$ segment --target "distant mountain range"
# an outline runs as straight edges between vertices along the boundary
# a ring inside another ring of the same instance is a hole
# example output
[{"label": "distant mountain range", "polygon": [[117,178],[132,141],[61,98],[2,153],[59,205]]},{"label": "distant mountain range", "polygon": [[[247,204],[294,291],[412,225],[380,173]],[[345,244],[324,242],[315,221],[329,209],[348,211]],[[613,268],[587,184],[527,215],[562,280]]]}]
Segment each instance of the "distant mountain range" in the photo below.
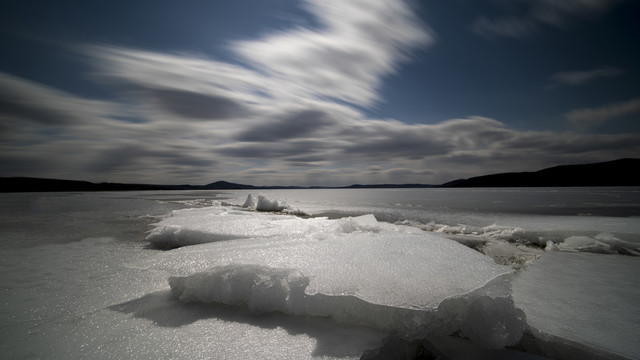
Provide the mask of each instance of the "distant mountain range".
[{"label": "distant mountain range", "polygon": [[44,192],[67,191],[121,191],[144,190],[218,190],[241,189],[301,189],[334,188],[338,189],[379,188],[424,188],[443,187],[447,188],[470,187],[559,187],[582,186],[640,186],[640,159],[627,158],[607,162],[577,165],[565,165],[548,168],[533,172],[517,172],[501,173],[456,180],[439,185],[419,184],[375,184],[365,185],[357,184],[341,187],[310,187],[288,186],[257,186],[219,181],[204,185],[166,185],[111,183],[95,183],[83,181],[35,178],[23,177],[0,177],[0,192]]}]

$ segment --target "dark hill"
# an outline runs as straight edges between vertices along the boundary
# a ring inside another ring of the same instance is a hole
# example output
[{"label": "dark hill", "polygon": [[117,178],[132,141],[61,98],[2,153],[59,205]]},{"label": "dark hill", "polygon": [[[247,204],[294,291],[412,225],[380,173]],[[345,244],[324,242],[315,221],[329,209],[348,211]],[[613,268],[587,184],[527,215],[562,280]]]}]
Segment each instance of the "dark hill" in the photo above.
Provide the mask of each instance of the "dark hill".
[{"label": "dark hill", "polygon": [[219,181],[212,183],[211,183],[197,188],[210,190],[231,189],[252,189],[256,186],[240,184],[227,182],[228,181]]},{"label": "dark hill", "polygon": [[136,184],[110,183],[105,182],[99,183],[95,183],[84,181],[53,179],[21,177],[6,177],[0,179],[0,192],[54,192],[77,191],[122,191],[145,190],[180,190],[195,189],[195,187],[188,185],[168,185]]},{"label": "dark hill", "polygon": [[45,192],[52,191],[94,191],[98,185],[90,182],[69,180],[48,179],[21,177],[13,177],[9,178],[0,178],[0,191],[5,192],[18,192],[41,191]]},{"label": "dark hill", "polygon": [[580,186],[640,186],[640,159],[627,158],[613,161],[580,165],[565,165],[548,168],[534,172],[519,172],[503,173],[474,177],[468,179],[456,180],[442,185],[445,187],[557,187]]}]

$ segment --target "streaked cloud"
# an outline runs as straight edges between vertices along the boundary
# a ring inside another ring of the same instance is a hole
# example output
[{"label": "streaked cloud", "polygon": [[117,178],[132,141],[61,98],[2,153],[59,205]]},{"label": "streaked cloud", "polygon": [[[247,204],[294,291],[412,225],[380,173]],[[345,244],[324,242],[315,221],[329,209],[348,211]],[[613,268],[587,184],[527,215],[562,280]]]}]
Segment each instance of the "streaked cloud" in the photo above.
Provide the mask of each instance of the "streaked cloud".
[{"label": "streaked cloud", "polygon": [[[391,119],[369,119],[350,109],[328,102],[310,102],[307,111],[281,109],[276,124],[284,124],[289,116],[302,123],[285,137],[265,126],[263,138],[256,132],[255,122],[270,122],[273,113],[245,122],[233,122],[232,132],[226,121],[216,120],[209,122],[160,119],[142,123],[133,123],[108,117],[89,122],[60,124],[55,132],[34,131],[31,122],[11,122],[11,141],[4,141],[0,161],[3,171],[13,174],[36,176],[44,171],[56,177],[108,181],[131,179],[142,182],[162,183],[197,182],[204,183],[218,179],[255,184],[328,185],[341,185],[359,182],[409,182],[438,183],[475,174],[501,171],[507,164],[510,171],[529,170],[550,164],[582,162],[585,157],[596,161],[637,154],[640,149],[640,134],[609,135],[515,130],[494,119],[479,117],[452,119],[433,124],[407,124]],[[68,101],[81,104],[88,100],[58,91],[52,101]],[[620,109],[638,109],[639,99],[634,99]],[[48,88],[43,85],[29,83],[37,93]]]},{"label": "streaked cloud", "polygon": [[262,125],[257,125],[243,132],[237,136],[237,140],[241,141],[258,142],[269,142],[280,141],[285,139],[310,137],[320,129],[334,124],[335,120],[330,118],[327,114],[321,111],[308,109],[300,112],[282,114],[280,118],[275,121],[269,121]]},{"label": "streaked cloud", "polygon": [[[173,53],[101,44],[82,44],[75,48],[94,69],[90,79],[108,87],[115,94],[112,100],[93,100],[7,74],[0,74],[0,135],[3,139],[0,163],[3,175],[46,176],[97,181],[130,181],[156,183],[205,183],[220,179],[259,185],[342,185],[359,182],[378,183],[398,182],[437,183],[490,172],[531,170],[552,164],[610,160],[625,156],[636,156],[640,151],[640,134],[603,135],[572,132],[529,131],[511,128],[500,120],[481,116],[472,116],[410,124],[394,119],[378,119],[366,115],[362,109],[380,104],[380,89],[386,77],[395,73],[400,65],[411,60],[412,52],[427,49],[434,43],[434,33],[417,19],[412,8],[406,2],[386,0],[373,1],[311,0],[304,2],[306,9],[316,17],[319,27],[298,27],[228,44],[237,62],[231,63],[195,53]],[[615,2],[596,1],[536,2],[523,0],[517,4],[528,9],[526,17],[485,18],[486,35],[525,36],[543,26],[561,26],[574,17],[605,10]],[[598,108],[576,110],[567,114],[569,121],[591,125],[637,111],[640,100],[634,99],[629,102]],[[558,73],[552,78],[559,84],[580,84],[615,75],[617,68],[602,68],[581,72]]]},{"label": "streaked cloud", "polygon": [[96,79],[121,90],[123,101],[129,99],[136,103],[143,102],[149,112],[169,113],[173,117],[180,116],[186,119],[227,119],[246,116],[253,109],[271,100],[267,95],[275,83],[259,73],[243,67],[193,55],[179,54],[170,54],[110,46],[86,45],[79,47],[79,52],[87,56],[94,65],[96,69],[93,75]]},{"label": "streaked cloud", "polygon": [[77,123],[92,119],[103,117],[109,114],[118,115],[119,107],[115,104],[104,101],[79,98],[59,90],[4,73],[0,73],[0,113],[3,123],[12,120],[28,121],[44,125],[53,125]]},{"label": "streaked cloud", "polygon": [[621,117],[632,114],[640,113],[640,97],[621,102],[592,108],[584,108],[573,110],[565,114],[566,119],[579,128],[586,128],[596,126],[615,119]]},{"label": "streaked cloud", "polygon": [[279,85],[286,93],[300,96],[327,97],[368,107],[380,98],[377,93],[384,76],[394,73],[400,62],[407,59],[412,49],[429,46],[434,42],[434,37],[429,29],[415,15],[412,8],[404,2],[389,0],[372,1],[362,0],[349,1],[335,0],[320,1],[305,1],[306,8],[316,16],[321,25],[321,29],[298,28],[288,31],[269,34],[257,40],[243,41],[232,44],[232,49],[260,71],[280,81]]},{"label": "streaked cloud", "polygon": [[523,18],[510,16],[496,19],[490,19],[484,16],[480,16],[475,20],[471,26],[471,31],[488,38],[495,36],[509,37],[514,38],[524,38],[534,35],[538,30],[538,24],[534,20],[527,18]]},{"label": "streaked cloud", "polygon": [[154,99],[158,106],[175,115],[187,118],[200,119],[222,119],[235,118],[247,115],[248,113],[241,104],[230,98],[208,94],[204,94],[188,91],[183,91],[172,89],[153,89],[148,92]]},{"label": "streaked cloud", "polygon": [[566,71],[553,74],[550,79],[554,85],[580,85],[601,79],[616,77],[624,73],[624,70],[611,66],[603,67],[590,70],[578,71]]},{"label": "streaked cloud", "polygon": [[390,0],[367,1],[309,0],[304,3],[308,11],[315,15],[321,26],[317,28],[296,27],[292,29],[269,34],[256,40],[237,41],[228,45],[247,65],[241,66],[186,54],[165,54],[108,46],[86,46],[82,51],[92,57],[99,66],[97,75],[106,81],[123,83],[150,96],[159,95],[170,110],[182,111],[194,107],[188,115],[216,116],[221,114],[191,113],[202,110],[200,104],[211,98],[218,102],[222,111],[228,110],[237,111],[239,102],[253,106],[272,101],[298,101],[302,99],[335,99],[369,107],[379,100],[378,92],[384,77],[395,72],[400,63],[409,59],[411,51],[431,45],[435,41],[429,28],[416,17],[411,7],[406,2]]},{"label": "streaked cloud", "polygon": [[488,38],[496,36],[518,38],[524,38],[532,36],[545,27],[564,28],[580,20],[600,16],[622,0],[529,0],[513,1],[503,0],[496,2],[507,14],[501,17],[489,18],[485,16],[480,16],[472,23],[471,28],[474,32]]}]

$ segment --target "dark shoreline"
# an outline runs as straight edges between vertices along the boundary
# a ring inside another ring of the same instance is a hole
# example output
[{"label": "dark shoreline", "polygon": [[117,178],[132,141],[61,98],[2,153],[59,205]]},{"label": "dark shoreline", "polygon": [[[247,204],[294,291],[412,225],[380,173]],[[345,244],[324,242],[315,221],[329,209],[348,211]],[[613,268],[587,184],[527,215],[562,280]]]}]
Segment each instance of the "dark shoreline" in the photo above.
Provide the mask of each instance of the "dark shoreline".
[{"label": "dark shoreline", "polygon": [[355,184],[347,186],[257,186],[219,181],[204,185],[174,185],[111,183],[106,182],[96,183],[85,181],[24,177],[0,177],[0,192],[47,192],[98,191],[142,191],[165,190],[227,190],[250,189],[263,190],[284,189],[359,189],[412,188],[458,188],[481,187],[565,187],[640,186],[640,159],[627,158],[607,162],[578,165],[564,165],[548,168],[533,172],[512,172],[486,175],[451,181],[440,185],[424,184]]}]

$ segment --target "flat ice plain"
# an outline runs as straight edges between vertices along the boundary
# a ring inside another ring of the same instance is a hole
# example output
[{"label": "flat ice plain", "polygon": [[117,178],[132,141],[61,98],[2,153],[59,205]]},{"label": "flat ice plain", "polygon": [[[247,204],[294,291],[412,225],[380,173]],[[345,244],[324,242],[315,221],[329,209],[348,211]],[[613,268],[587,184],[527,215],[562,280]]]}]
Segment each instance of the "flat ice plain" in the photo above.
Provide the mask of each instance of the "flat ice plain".
[{"label": "flat ice plain", "polygon": [[[593,214],[557,214],[546,216],[535,210],[521,213],[496,208],[468,209],[464,206],[434,207],[438,200],[418,198],[448,196],[455,206],[455,195],[440,194],[424,189],[405,192],[354,191],[347,200],[344,192],[273,191],[266,194],[243,192],[155,192],[139,193],[8,195],[1,233],[5,242],[2,257],[2,352],[10,358],[344,358],[414,358],[424,350],[450,358],[638,358],[639,312],[639,258],[634,256],[640,231],[638,218],[597,213],[599,207],[586,209]],[[471,192],[464,195],[511,203],[535,190],[516,192]],[[634,189],[610,189],[607,197],[623,195],[633,205]],[[575,189],[558,193],[571,198]],[[151,225],[145,241],[144,229]]]}]

